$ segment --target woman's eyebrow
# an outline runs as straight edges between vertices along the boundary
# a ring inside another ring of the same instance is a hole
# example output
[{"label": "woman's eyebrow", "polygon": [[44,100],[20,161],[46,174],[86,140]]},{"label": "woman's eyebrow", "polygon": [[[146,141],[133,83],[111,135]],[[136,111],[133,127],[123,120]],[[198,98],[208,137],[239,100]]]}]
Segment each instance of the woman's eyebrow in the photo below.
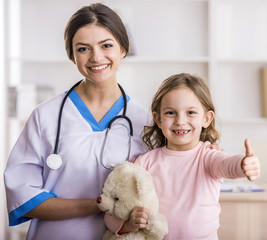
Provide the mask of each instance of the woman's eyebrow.
[{"label": "woman's eyebrow", "polygon": [[104,40],[103,40],[97,43],[101,44],[107,41],[113,41],[115,40],[109,38]]},{"label": "woman's eyebrow", "polygon": [[76,46],[81,45],[86,46],[90,46],[90,45],[85,43],[80,42],[76,43],[75,47]]},{"label": "woman's eyebrow", "polygon": [[[107,38],[109,39],[105,39],[98,42],[98,44],[101,44],[108,41],[115,41],[112,39]],[[75,46],[81,45],[86,46],[90,46],[90,44],[79,42],[78,43],[77,42]]]}]

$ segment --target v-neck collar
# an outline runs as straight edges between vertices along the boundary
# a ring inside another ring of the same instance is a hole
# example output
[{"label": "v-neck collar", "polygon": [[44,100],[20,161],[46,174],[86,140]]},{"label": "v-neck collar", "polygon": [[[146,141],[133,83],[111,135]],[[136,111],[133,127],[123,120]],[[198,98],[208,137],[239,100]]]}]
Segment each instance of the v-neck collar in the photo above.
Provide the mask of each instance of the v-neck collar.
[{"label": "v-neck collar", "polygon": [[[77,90],[73,90],[68,96],[74,104],[85,120],[89,123],[93,130],[94,131],[102,131],[106,129],[109,123],[114,117],[118,115],[120,111],[124,108],[124,102],[123,95],[120,96],[120,97],[106,114],[101,120],[99,123],[97,122],[92,114],[77,92],[75,91]],[[126,96],[127,98],[127,103],[130,99],[130,98],[127,94]]]}]

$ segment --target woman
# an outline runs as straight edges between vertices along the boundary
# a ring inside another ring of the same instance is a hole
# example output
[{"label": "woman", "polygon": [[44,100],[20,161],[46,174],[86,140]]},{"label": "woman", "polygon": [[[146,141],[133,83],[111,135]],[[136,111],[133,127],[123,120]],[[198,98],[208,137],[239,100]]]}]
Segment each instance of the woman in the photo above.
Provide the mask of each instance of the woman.
[{"label": "woman", "polygon": [[[66,92],[42,104],[35,109],[29,118],[23,130],[10,155],[5,172],[5,180],[10,226],[16,225],[32,219],[28,234],[27,239],[101,239],[102,235],[105,230],[104,222],[96,203],[96,198],[101,192],[103,184],[110,170],[104,168],[126,160],[129,148],[131,148],[130,159],[144,152],[145,148],[140,138],[140,134],[147,120],[147,112],[127,96],[124,101],[121,90],[117,83],[116,74],[120,64],[120,60],[128,54],[129,43],[125,27],[116,13],[106,6],[101,4],[92,4],[77,11],[70,19],[65,30],[65,42],[67,54],[84,78],[78,86],[67,96],[62,113],[57,154],[61,157],[62,161],[56,162],[60,167],[56,166],[48,158],[54,151],[59,118],[59,111]],[[112,127],[105,142],[106,129],[111,120],[126,110],[127,101],[127,117],[132,121],[133,131],[132,143],[129,147],[129,123],[124,118],[120,118],[113,122]],[[101,165],[101,158],[105,166]]]}]

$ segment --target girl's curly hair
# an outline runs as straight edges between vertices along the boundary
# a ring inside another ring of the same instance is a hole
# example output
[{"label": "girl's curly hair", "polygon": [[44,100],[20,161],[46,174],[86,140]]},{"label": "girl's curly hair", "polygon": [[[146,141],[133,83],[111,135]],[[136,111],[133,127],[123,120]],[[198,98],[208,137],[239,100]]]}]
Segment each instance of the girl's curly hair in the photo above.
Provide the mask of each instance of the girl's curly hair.
[{"label": "girl's curly hair", "polygon": [[[160,117],[160,108],[163,97],[169,92],[180,87],[185,86],[191,89],[200,101],[206,111],[213,111],[215,115],[215,108],[213,104],[209,89],[207,85],[204,80],[198,77],[183,73],[173,75],[163,81],[158,90],[155,94],[152,101],[151,108],[151,113],[156,112]],[[161,129],[156,124],[155,119],[150,126],[145,126],[142,139],[147,146],[150,150],[158,147],[162,147],[166,145],[167,140],[163,134]],[[215,117],[207,128],[203,128],[200,137],[199,141],[210,141],[211,143],[215,142],[219,140],[220,136],[219,132],[215,128]]]}]

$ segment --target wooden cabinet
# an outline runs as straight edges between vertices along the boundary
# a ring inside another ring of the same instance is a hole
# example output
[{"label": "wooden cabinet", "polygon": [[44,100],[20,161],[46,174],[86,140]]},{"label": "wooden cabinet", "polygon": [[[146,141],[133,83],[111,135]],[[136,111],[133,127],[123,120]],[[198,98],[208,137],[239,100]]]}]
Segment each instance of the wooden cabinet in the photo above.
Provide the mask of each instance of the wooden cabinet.
[{"label": "wooden cabinet", "polygon": [[220,227],[218,232],[219,238],[221,240],[266,240],[267,234],[267,193],[265,189],[265,192],[257,193],[221,193],[220,202],[221,206],[220,223]]}]

